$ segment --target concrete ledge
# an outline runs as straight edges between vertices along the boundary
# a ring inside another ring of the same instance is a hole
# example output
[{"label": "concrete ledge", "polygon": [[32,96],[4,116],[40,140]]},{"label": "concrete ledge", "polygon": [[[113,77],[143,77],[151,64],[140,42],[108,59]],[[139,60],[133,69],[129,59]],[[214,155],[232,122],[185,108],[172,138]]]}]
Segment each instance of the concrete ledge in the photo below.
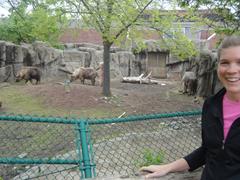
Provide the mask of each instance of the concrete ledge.
[{"label": "concrete ledge", "polygon": [[[150,179],[161,180],[200,180],[202,172],[202,168],[198,168],[200,169],[193,171],[193,172],[171,173],[165,176],[158,178],[152,178]],[[93,178],[90,179],[92,180],[124,180],[138,180],[145,179],[144,176],[137,176],[133,177],[127,176],[120,176],[116,177],[117,176],[113,177],[103,177],[97,178],[99,177]]]}]

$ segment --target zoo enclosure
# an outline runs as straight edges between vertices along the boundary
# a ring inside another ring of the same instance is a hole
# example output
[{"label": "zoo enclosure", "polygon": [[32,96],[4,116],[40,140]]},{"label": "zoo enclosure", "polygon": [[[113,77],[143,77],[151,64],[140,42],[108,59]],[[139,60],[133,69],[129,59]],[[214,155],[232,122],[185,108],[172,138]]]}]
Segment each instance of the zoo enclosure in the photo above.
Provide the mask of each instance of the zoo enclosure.
[{"label": "zoo enclosure", "polygon": [[148,163],[154,163],[168,162],[185,155],[200,145],[200,128],[201,124],[200,117],[201,112],[197,110],[198,111],[143,115],[139,116],[130,116],[123,118],[101,119],[83,119],[52,117],[37,117],[18,115],[0,115],[0,139],[1,137],[0,148],[1,153],[0,160],[0,178],[7,179],[79,179],[92,177],[121,176],[135,176],[139,167]]}]

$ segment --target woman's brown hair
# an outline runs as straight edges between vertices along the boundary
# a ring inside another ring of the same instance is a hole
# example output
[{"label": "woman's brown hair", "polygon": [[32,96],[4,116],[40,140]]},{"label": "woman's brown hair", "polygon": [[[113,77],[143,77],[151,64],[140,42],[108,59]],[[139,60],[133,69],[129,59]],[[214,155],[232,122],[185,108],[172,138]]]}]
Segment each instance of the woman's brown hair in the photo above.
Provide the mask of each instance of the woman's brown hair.
[{"label": "woman's brown hair", "polygon": [[224,39],[221,43],[218,49],[217,56],[219,61],[222,49],[227,49],[225,48],[240,46],[240,36],[232,35],[233,36],[228,36],[224,38]]}]

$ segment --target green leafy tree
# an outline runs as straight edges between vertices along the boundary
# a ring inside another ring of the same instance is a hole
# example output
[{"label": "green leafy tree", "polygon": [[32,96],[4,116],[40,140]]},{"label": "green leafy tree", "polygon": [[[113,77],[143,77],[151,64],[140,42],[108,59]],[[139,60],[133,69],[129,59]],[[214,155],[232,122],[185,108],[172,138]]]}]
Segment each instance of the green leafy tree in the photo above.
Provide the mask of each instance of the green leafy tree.
[{"label": "green leafy tree", "polygon": [[[1,19],[0,24],[0,39],[10,41],[17,43],[23,42],[30,43],[37,40],[48,42],[53,45],[55,45],[58,43],[58,39],[62,29],[66,23],[66,18],[59,13],[61,11],[51,11],[45,3],[43,4],[36,3],[35,1],[19,1],[17,4],[15,1],[15,4],[10,1],[7,1],[10,3],[11,7],[9,11],[11,12],[10,16],[5,18]],[[29,6],[31,8],[29,11]]]}]

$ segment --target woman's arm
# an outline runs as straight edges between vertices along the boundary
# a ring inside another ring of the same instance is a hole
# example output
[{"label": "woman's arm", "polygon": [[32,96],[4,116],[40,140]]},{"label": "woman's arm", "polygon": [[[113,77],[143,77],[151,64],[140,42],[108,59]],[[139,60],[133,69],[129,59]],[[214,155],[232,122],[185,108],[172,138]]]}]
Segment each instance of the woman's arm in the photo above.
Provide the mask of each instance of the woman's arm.
[{"label": "woman's arm", "polygon": [[163,165],[152,165],[145,167],[143,167],[139,170],[143,172],[147,172],[150,173],[145,176],[147,178],[154,178],[158,177],[163,176],[171,172],[185,171],[189,169],[190,168],[187,162],[184,158],[181,158],[171,163]]}]

